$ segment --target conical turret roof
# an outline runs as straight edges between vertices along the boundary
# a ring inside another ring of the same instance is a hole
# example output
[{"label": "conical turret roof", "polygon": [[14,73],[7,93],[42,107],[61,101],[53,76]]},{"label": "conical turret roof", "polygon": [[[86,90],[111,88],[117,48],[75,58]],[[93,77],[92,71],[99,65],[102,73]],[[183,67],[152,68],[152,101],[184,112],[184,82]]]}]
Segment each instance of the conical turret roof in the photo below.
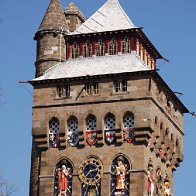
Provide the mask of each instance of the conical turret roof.
[{"label": "conical turret roof", "polygon": [[118,30],[123,30],[128,29],[137,28],[132,22],[123,9],[120,4],[118,0],[108,0],[104,5],[87,20],[74,32],[69,34],[81,34],[98,32],[102,32]]},{"label": "conical turret roof", "polygon": [[38,31],[47,30],[61,30],[59,29],[63,28],[63,31],[68,31],[68,28],[66,22],[65,16],[62,9],[61,4],[59,0],[51,0],[51,1],[43,19],[40,26]]}]

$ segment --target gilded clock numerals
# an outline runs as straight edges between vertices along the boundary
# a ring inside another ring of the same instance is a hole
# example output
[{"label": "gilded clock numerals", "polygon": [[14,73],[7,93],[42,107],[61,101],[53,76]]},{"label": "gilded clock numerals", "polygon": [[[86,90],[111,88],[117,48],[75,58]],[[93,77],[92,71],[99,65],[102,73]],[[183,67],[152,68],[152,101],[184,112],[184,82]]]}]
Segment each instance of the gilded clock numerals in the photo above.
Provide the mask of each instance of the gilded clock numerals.
[{"label": "gilded clock numerals", "polygon": [[78,172],[79,178],[83,183],[89,186],[92,186],[97,184],[100,180],[103,173],[103,166],[100,160],[93,158],[89,158],[88,160],[84,162],[83,166],[80,168]]}]

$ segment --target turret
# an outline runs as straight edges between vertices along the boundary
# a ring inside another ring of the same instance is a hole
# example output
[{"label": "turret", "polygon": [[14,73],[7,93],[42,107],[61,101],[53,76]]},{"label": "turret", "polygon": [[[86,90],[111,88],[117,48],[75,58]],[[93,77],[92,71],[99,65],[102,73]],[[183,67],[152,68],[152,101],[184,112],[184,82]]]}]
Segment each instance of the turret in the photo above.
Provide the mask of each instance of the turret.
[{"label": "turret", "polygon": [[68,31],[68,29],[65,17],[59,0],[51,0],[51,1],[43,19],[37,33],[35,34],[35,38],[34,38],[37,42],[37,56],[35,64],[36,70],[36,77],[43,75],[45,71],[51,67],[59,62],[65,61],[66,59],[66,48],[65,37]]},{"label": "turret", "polygon": [[66,18],[66,21],[69,27],[69,31],[72,32],[76,30],[85,20],[85,17],[82,12],[78,9],[72,1],[67,8],[66,8],[64,13]]}]

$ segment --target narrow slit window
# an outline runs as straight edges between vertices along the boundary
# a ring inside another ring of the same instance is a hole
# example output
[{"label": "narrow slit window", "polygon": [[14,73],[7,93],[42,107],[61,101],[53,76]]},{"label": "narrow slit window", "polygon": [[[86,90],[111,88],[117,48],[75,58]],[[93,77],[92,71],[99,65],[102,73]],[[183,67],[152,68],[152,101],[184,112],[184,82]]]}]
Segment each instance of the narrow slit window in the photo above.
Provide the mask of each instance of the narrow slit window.
[{"label": "narrow slit window", "polygon": [[70,97],[71,94],[70,89],[70,85],[65,85],[67,86],[59,86],[57,87],[57,91],[58,97]]},{"label": "narrow slit window", "polygon": [[119,92],[120,90],[120,82],[119,81],[115,81],[114,84],[114,88],[115,92]]},{"label": "narrow slit window", "polygon": [[122,84],[122,90],[123,92],[127,92],[127,81],[123,81]]}]

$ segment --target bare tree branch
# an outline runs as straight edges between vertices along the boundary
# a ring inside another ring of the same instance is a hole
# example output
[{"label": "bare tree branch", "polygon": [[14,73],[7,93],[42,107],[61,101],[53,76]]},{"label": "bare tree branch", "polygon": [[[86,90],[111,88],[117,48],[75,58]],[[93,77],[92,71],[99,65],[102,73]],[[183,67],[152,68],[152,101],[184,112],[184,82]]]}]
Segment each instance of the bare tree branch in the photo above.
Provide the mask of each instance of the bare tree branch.
[{"label": "bare tree branch", "polygon": [[17,189],[16,185],[11,184],[13,185],[11,185],[7,182],[4,180],[2,176],[0,176],[0,196],[13,196],[13,195],[17,190]]}]

